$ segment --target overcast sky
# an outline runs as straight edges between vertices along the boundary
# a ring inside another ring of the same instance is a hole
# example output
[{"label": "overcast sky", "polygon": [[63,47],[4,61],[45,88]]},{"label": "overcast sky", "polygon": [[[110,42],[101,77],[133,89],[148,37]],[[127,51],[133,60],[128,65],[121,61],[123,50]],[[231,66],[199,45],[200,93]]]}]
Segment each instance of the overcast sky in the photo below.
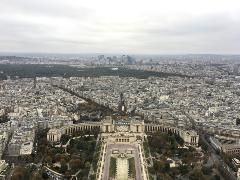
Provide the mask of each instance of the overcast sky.
[{"label": "overcast sky", "polygon": [[190,53],[201,53],[240,54],[240,0],[0,0],[0,52],[26,52],[59,53],[113,53],[136,54],[167,54]]}]

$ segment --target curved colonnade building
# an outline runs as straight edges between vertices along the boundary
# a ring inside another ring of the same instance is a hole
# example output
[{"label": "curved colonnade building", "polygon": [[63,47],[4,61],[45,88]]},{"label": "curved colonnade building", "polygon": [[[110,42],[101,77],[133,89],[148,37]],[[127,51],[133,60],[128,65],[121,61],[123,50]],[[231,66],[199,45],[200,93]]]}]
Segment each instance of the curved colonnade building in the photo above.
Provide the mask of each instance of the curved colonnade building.
[{"label": "curved colonnade building", "polygon": [[179,135],[184,141],[185,145],[192,146],[198,146],[199,136],[195,131],[191,130],[187,130],[162,124],[146,123],[138,116],[130,117],[123,117],[119,116],[117,119],[110,116],[106,116],[101,122],[87,122],[76,124],[66,126],[56,129],[57,128],[50,129],[47,135],[48,141],[53,142],[58,142],[63,134],[67,134],[70,135],[80,131],[91,131],[98,130],[101,134],[101,140],[109,141],[115,143],[128,143],[135,142],[142,139],[147,133],[162,132],[169,133],[173,133]]}]

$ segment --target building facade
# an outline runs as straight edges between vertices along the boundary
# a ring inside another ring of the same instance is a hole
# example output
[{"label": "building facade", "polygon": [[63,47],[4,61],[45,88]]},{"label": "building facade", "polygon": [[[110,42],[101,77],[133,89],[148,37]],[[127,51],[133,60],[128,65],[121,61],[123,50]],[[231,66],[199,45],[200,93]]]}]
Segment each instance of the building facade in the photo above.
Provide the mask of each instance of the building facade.
[{"label": "building facade", "polygon": [[76,132],[81,131],[87,131],[98,130],[101,134],[101,138],[104,139],[107,137],[112,141],[119,142],[131,142],[143,138],[146,133],[156,133],[154,132],[172,133],[178,135],[185,141],[185,145],[192,146],[198,146],[199,136],[195,131],[191,130],[184,130],[177,127],[171,127],[166,125],[160,124],[152,124],[144,123],[140,116],[128,117],[124,117],[120,116],[116,118],[110,116],[106,116],[101,122],[89,122],[70,125],[59,128],[54,128],[49,130],[47,137],[48,141],[53,142],[58,142],[63,134],[67,134],[70,135]]}]

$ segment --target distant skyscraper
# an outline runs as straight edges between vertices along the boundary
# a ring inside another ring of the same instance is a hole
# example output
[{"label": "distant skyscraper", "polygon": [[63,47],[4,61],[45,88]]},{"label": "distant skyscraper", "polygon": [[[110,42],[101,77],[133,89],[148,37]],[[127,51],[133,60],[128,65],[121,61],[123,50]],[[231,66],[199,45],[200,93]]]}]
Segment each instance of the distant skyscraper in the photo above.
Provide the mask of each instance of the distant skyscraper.
[{"label": "distant skyscraper", "polygon": [[103,55],[99,55],[98,58],[99,61],[105,58],[105,56]]}]

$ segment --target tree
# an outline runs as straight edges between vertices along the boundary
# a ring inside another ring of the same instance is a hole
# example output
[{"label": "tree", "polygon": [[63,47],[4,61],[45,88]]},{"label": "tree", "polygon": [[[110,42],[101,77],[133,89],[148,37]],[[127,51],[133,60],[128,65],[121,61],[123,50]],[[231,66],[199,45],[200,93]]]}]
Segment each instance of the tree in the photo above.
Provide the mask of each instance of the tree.
[{"label": "tree", "polygon": [[220,180],[221,179],[219,175],[214,175],[213,180]]},{"label": "tree", "polygon": [[31,177],[30,176],[30,180],[43,180],[43,179],[39,173],[33,173]]},{"label": "tree", "polygon": [[52,163],[52,159],[51,156],[47,156],[45,159],[45,162],[49,165],[53,164]]},{"label": "tree", "polygon": [[85,168],[90,168],[91,164],[89,161],[86,161],[85,164]]},{"label": "tree", "polygon": [[168,162],[162,161],[154,161],[154,167],[155,171],[160,173],[160,172],[164,173],[168,172],[170,167]]},{"label": "tree", "polygon": [[23,174],[18,172],[19,173],[15,173],[11,176],[11,180],[24,180],[23,177],[24,179],[24,175]]},{"label": "tree", "polygon": [[81,165],[81,160],[79,159],[72,159],[69,161],[69,165],[72,171],[73,169],[75,171],[79,169]]},{"label": "tree", "polygon": [[202,142],[201,145],[202,149],[206,152],[208,151],[208,147],[207,144]]},{"label": "tree", "polygon": [[180,165],[179,168],[178,168],[181,174],[184,175],[188,173],[189,173],[189,167],[186,165]]},{"label": "tree", "polygon": [[8,116],[5,114],[1,116],[0,117],[0,123],[4,123],[10,120]]},{"label": "tree", "polygon": [[192,180],[200,180],[204,179],[204,176],[201,170],[200,169],[196,169],[190,174],[189,179]]},{"label": "tree", "polygon": [[64,134],[62,135],[60,140],[62,144],[66,144],[70,138],[70,136],[66,134]]},{"label": "tree", "polygon": [[11,177],[11,180],[24,180],[29,178],[29,174],[25,168],[23,167],[17,166],[13,171],[13,173]]},{"label": "tree", "polygon": [[60,162],[61,166],[59,171],[60,171],[61,174],[62,172],[64,174],[68,169],[68,167],[66,161],[63,159],[62,158]]},{"label": "tree", "polygon": [[49,177],[49,176],[46,172],[42,172],[42,178],[44,179],[48,179]]},{"label": "tree", "polygon": [[156,135],[155,137],[155,135],[153,136],[149,139],[149,143],[150,147],[157,149],[161,149],[165,147],[166,145],[166,140],[160,136]]},{"label": "tree", "polygon": [[212,172],[212,168],[204,166],[203,165],[202,169],[201,169],[204,175],[210,175]]},{"label": "tree", "polygon": [[57,162],[59,162],[61,159],[61,155],[62,154],[58,153],[54,156],[54,161]]}]

